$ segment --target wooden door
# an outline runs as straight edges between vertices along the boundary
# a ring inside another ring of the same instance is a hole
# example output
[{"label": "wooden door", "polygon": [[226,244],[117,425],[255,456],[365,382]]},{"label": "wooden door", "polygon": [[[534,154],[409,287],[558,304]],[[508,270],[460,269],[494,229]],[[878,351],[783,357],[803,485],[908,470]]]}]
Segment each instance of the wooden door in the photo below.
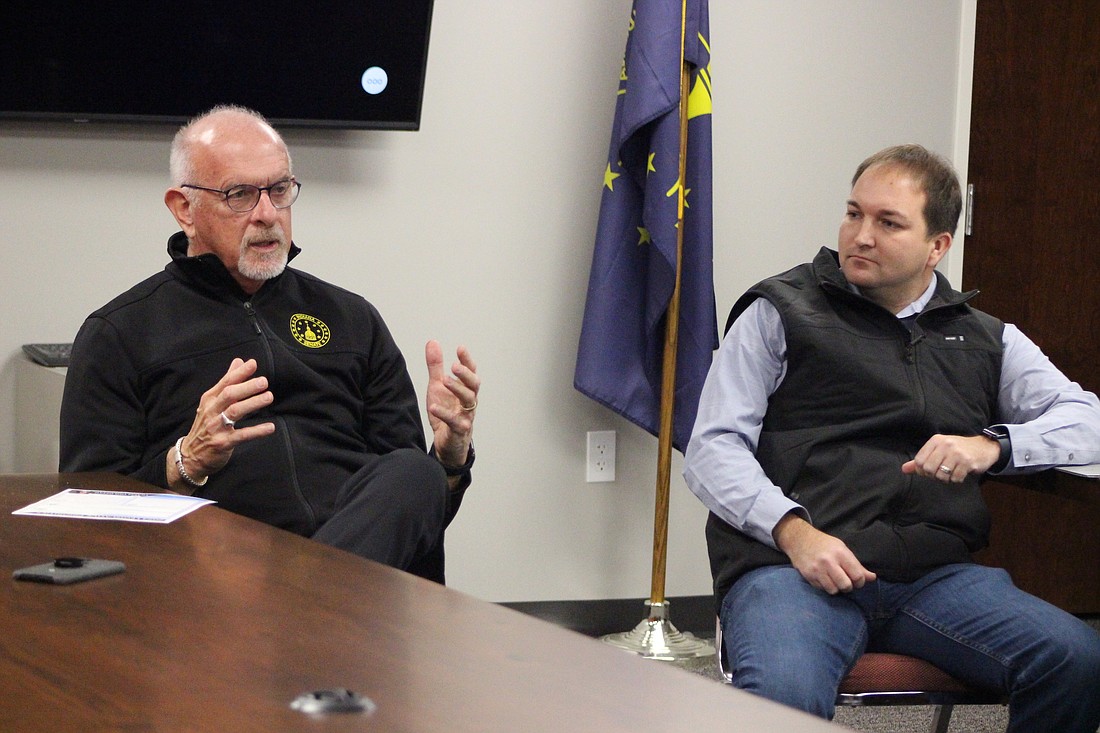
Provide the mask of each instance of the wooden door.
[{"label": "wooden door", "polygon": [[[978,0],[969,174],[974,190],[973,233],[965,238],[963,288],[981,290],[976,306],[1021,327],[1068,376],[1094,392],[1100,391],[1100,44],[1100,4],[1094,0],[1063,0],[1054,4],[1032,0]],[[1021,587],[1073,612],[1100,613],[1100,508],[1015,485],[989,481],[984,490],[995,519],[990,549],[979,555],[982,562],[1008,568]],[[1092,482],[1092,489],[1100,494],[1100,482]]]}]

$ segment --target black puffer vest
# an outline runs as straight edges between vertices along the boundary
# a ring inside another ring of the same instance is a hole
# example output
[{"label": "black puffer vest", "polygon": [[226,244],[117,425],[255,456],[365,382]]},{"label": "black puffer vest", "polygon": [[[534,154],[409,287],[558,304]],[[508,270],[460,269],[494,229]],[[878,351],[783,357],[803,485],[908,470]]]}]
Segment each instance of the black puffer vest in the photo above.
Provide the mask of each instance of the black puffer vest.
[{"label": "black puffer vest", "polygon": [[[933,298],[909,329],[893,314],[852,291],[839,268],[837,253],[824,247],[812,262],[753,286],[734,306],[729,324],[756,298],[764,297],[778,309],[786,334],[789,367],[781,385],[770,399],[756,455],[766,473],[790,498],[806,508],[815,527],[843,540],[867,568],[886,581],[911,581],[944,564],[966,561],[988,542],[989,516],[979,490],[979,475],[959,485],[903,474],[900,469],[934,433],[975,435],[995,420],[1002,355],[1002,323],[966,304],[975,293],[959,294],[940,276]],[[740,575],[760,566],[789,563],[787,556],[736,531],[712,513],[707,523],[707,538],[718,603]]]}]

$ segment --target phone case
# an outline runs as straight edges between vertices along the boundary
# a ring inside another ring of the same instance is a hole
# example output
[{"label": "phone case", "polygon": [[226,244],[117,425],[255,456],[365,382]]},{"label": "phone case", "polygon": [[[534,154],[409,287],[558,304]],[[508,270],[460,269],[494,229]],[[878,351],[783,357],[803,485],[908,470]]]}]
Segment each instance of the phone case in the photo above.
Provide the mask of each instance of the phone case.
[{"label": "phone case", "polygon": [[59,558],[53,561],[17,570],[13,574],[13,579],[54,584],[69,584],[120,573],[126,569],[124,563],[118,561],[88,558]]}]

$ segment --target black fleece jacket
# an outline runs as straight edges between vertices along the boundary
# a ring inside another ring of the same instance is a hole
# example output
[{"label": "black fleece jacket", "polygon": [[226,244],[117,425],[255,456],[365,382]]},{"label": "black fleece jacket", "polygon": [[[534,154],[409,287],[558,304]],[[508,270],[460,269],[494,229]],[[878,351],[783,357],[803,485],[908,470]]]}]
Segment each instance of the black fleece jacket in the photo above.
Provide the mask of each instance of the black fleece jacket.
[{"label": "black fleece jacket", "polygon": [[[60,470],[65,471],[115,471],[166,488],[165,457],[178,437],[188,434],[201,395],[223,376],[234,357],[257,359],[259,375],[267,376],[274,403],[238,422],[243,425],[274,421],[276,434],[238,446],[228,464],[196,492],[235,512],[309,537],[330,517],[339,487],[361,466],[363,454],[381,455],[400,448],[426,449],[417,398],[403,358],[377,310],[362,297],[289,267],[249,298],[214,254],[187,257],[187,240],[181,231],[168,240],[171,261],[162,272],[141,282],[89,316],[75,338],[61,412]],[[447,523],[456,514],[468,479],[448,496]],[[301,251],[292,245],[291,259]]]}]

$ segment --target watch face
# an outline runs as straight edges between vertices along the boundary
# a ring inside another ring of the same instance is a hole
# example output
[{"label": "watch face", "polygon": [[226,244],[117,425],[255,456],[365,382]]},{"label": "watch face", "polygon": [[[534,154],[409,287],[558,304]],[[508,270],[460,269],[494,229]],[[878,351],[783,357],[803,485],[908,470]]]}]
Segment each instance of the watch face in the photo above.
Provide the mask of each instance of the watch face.
[{"label": "watch face", "polygon": [[1007,466],[1011,451],[1010,438],[1006,429],[1002,427],[991,427],[983,429],[982,434],[991,439],[996,441],[1000,450],[1000,456],[998,460],[989,470],[995,472],[1001,471]]}]

